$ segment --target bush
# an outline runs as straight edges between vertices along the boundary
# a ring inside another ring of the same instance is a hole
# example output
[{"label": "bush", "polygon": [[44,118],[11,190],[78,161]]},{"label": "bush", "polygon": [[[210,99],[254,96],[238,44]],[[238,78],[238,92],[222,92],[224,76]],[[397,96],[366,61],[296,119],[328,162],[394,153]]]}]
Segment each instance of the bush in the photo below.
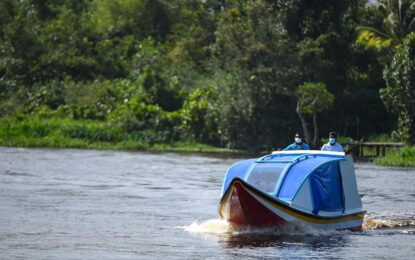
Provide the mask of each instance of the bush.
[{"label": "bush", "polygon": [[59,128],[59,124],[54,121],[42,121],[35,117],[21,115],[17,117],[11,118],[3,118],[0,123],[1,126],[0,131],[0,136],[8,136],[12,137],[21,136],[41,138],[49,135]]},{"label": "bush", "polygon": [[379,165],[392,166],[394,166],[415,167],[415,146],[411,146],[413,147],[405,147],[395,150],[393,150],[387,153],[386,156],[375,160],[375,163]]},{"label": "bush", "polygon": [[183,102],[180,91],[177,90],[177,85],[175,89],[174,87],[168,85],[167,81],[158,73],[152,69],[151,70],[148,66],[143,69],[143,71],[138,79],[140,86],[142,86],[149,99],[151,103],[159,106],[166,111],[173,111],[177,110],[181,108]]},{"label": "bush", "polygon": [[64,126],[61,131],[67,137],[74,138],[83,139],[94,142],[94,141],[107,142],[115,142],[121,140],[120,134],[114,130],[108,129],[108,126],[104,125],[105,124],[99,125],[95,125],[89,126],[80,124],[78,125],[72,125]]},{"label": "bush", "polygon": [[144,103],[138,98],[129,100],[111,114],[111,123],[123,131],[133,136],[134,139],[139,139],[143,138],[149,142],[168,141],[175,141],[180,139],[180,126],[182,121],[182,117],[179,111],[167,112],[162,109],[158,106]]},{"label": "bush", "polygon": [[70,109],[71,113],[73,119],[81,119],[104,120],[107,118],[108,114],[112,112],[118,104],[124,101],[136,87],[135,83],[129,80],[102,80],[104,81],[81,82],[66,81],[65,88],[65,102]]},{"label": "bush", "polygon": [[219,115],[212,102],[213,96],[213,88],[209,87],[201,89],[196,89],[190,93],[183,106],[182,112],[183,120],[182,127],[185,135],[188,139],[211,144],[218,144],[219,140],[218,131],[217,119]]},{"label": "bush", "polygon": [[403,140],[399,138],[399,137],[396,132],[392,132],[392,134],[386,134],[386,133],[378,135],[372,135],[367,138],[367,141],[372,142],[402,142]]},{"label": "bush", "polygon": [[27,112],[31,112],[37,108],[42,106],[46,106],[52,109],[56,109],[62,104],[64,104],[64,83],[59,81],[54,80],[46,83],[40,83],[33,86],[32,90],[27,93],[26,106],[25,105]]}]

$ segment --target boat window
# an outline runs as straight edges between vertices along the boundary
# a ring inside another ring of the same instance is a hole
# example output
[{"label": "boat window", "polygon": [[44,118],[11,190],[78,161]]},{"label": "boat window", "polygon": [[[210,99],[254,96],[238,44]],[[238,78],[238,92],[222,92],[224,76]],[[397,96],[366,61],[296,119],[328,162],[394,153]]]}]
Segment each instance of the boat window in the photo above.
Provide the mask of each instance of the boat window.
[{"label": "boat window", "polygon": [[260,190],[271,193],[274,192],[278,179],[284,169],[287,165],[287,163],[257,163],[251,171],[247,179],[247,182]]}]

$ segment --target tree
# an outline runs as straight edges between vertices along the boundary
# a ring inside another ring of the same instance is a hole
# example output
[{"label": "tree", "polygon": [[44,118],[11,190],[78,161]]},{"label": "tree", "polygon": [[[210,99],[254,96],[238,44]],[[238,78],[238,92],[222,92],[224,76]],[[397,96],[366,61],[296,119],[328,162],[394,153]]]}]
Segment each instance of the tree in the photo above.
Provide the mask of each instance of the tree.
[{"label": "tree", "polygon": [[316,147],[318,145],[319,137],[319,130],[318,125],[317,114],[326,110],[332,105],[334,100],[334,96],[328,91],[324,83],[318,83],[306,82],[298,87],[297,91],[298,98],[297,107],[296,111],[301,121],[306,141],[310,143],[310,134],[306,120],[303,115],[312,115],[313,119],[314,137],[312,142],[312,146]]},{"label": "tree", "polygon": [[388,108],[399,115],[398,124],[399,122],[398,132],[402,138],[410,144],[415,144],[415,32],[406,37],[402,45],[397,48],[390,64],[384,69],[384,76],[387,86],[386,88],[381,90],[381,96]]},{"label": "tree", "polygon": [[386,87],[380,90],[380,94],[383,101],[389,111],[398,115],[398,133],[401,138],[411,144],[415,142],[415,130],[414,125],[415,120],[412,115],[414,112],[414,76],[415,72],[414,67],[414,47],[415,17],[415,0],[379,0],[376,6],[378,13],[383,18],[381,26],[366,26],[358,27],[359,31],[358,43],[363,43],[367,48],[384,49],[388,51],[386,56],[383,52],[378,52],[379,59],[383,60],[384,68],[383,78],[386,83]]},{"label": "tree", "polygon": [[378,28],[371,26],[362,26],[358,27],[359,33],[358,42],[362,43],[370,48],[386,48],[392,46],[396,46],[402,43],[405,36],[415,31],[415,0],[378,0],[377,8],[383,19],[382,24],[382,28]]},{"label": "tree", "polygon": [[161,1],[157,0],[95,0],[92,5],[93,9],[91,15],[96,29],[99,33],[113,37],[123,37],[131,34],[140,39],[148,38],[149,36],[158,40],[164,40],[169,32],[170,28],[170,19],[166,7]]},{"label": "tree", "polygon": [[276,145],[283,145],[287,136],[287,132],[297,127],[295,121],[291,120],[295,115],[295,111],[288,109],[296,104],[290,94],[298,83],[298,72],[295,45],[289,40],[282,23],[280,13],[276,12],[266,0],[259,1],[248,1],[240,7],[229,8],[220,21],[216,34],[216,42],[213,48],[214,61],[212,62],[213,74],[216,96],[214,102],[216,103],[221,115],[218,119],[218,128],[226,144],[231,147],[256,150],[269,148]]}]

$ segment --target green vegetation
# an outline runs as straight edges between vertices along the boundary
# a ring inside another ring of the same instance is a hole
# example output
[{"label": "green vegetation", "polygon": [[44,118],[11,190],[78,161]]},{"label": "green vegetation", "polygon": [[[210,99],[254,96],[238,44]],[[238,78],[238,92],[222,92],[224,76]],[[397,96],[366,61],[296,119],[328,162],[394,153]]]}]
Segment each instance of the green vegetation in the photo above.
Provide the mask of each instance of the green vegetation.
[{"label": "green vegetation", "polygon": [[391,63],[384,69],[384,77],[387,85],[381,92],[381,96],[390,110],[394,112],[398,115],[399,131],[399,135],[413,145],[415,142],[415,58],[415,33],[411,33],[407,37],[402,45],[398,48],[396,50]]},{"label": "green vegetation", "polygon": [[403,43],[406,36],[415,30],[414,18],[415,12],[414,2],[411,0],[378,0],[377,9],[382,18],[382,28],[378,28],[371,26],[359,26],[358,28],[360,32],[358,39],[372,48],[387,48],[391,46],[397,46]]},{"label": "green vegetation", "polygon": [[415,167],[415,146],[411,146],[413,147],[406,147],[394,150],[387,152],[386,156],[375,160],[375,164],[386,166],[392,166],[411,167]]},{"label": "green vegetation", "polygon": [[238,150],[259,152],[285,147],[296,131],[303,130],[308,142],[316,149],[321,145],[320,137],[332,131],[356,140],[384,133],[395,140],[415,144],[414,71],[415,0],[380,0],[374,5],[365,0],[341,1],[313,0],[308,1],[230,0],[219,1],[207,0],[92,0],[82,1],[60,0],[0,0],[0,145],[12,146],[86,147],[115,149],[225,151]]},{"label": "green vegetation", "polygon": [[54,118],[50,119],[30,118],[21,117],[19,118],[4,118],[0,120],[0,146],[30,147],[79,148],[110,149],[127,149],[157,151],[203,152],[210,153],[241,153],[240,151],[221,148],[189,142],[160,142],[157,138],[157,133],[145,133],[149,136],[142,136],[135,134],[128,134],[112,127],[108,123],[89,120],[82,120],[58,119]]}]

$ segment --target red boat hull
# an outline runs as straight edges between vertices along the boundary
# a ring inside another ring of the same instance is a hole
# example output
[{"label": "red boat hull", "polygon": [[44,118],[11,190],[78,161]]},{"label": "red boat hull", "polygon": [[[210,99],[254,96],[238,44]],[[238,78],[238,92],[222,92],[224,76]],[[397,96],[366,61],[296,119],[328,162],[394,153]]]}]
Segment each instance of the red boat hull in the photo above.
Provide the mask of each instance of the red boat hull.
[{"label": "red boat hull", "polygon": [[230,210],[228,216],[228,221],[239,224],[246,225],[259,226],[280,224],[285,222],[283,219],[276,215],[270,210],[260,203],[248,192],[242,187],[241,183],[235,183],[234,187],[230,196]]}]

